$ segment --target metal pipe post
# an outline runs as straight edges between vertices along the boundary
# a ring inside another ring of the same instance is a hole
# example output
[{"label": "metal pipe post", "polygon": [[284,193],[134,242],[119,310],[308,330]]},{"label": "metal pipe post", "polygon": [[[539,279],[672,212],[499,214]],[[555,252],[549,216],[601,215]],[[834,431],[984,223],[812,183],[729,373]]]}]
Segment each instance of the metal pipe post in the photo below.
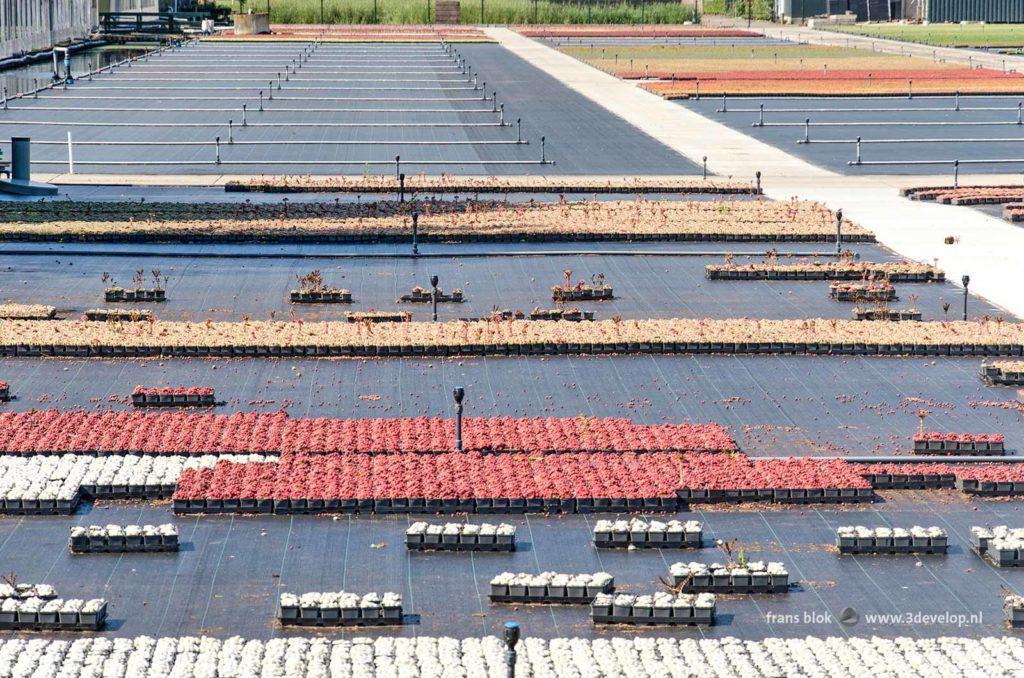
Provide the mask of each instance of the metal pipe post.
[{"label": "metal pipe post", "polygon": [[842,239],[842,227],[843,213],[841,208],[836,211],[836,239],[835,243],[836,249],[836,256],[841,255]]},{"label": "metal pipe post", "polygon": [[431,293],[432,313],[432,321],[437,322],[437,305],[438,283],[439,279],[437,275],[432,275],[430,279],[432,289]]},{"label": "metal pipe post", "polygon": [[969,292],[968,288],[970,280],[969,275],[962,275],[963,293],[963,320],[968,321],[968,298]]},{"label": "metal pipe post", "polygon": [[461,386],[456,386],[453,390],[453,395],[456,405],[456,411],[455,446],[456,452],[463,452],[462,428],[463,408],[463,401],[465,393],[465,389]]},{"label": "metal pipe post", "polygon": [[419,214],[417,210],[412,213],[412,252],[413,256],[418,256],[419,252],[418,245],[418,220]]}]

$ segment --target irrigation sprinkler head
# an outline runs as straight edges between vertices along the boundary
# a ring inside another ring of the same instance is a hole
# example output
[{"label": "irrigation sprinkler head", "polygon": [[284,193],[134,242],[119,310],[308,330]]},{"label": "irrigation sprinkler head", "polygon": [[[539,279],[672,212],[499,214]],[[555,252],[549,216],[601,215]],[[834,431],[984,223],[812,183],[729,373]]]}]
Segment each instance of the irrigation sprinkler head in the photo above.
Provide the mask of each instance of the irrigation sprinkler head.
[{"label": "irrigation sprinkler head", "polygon": [[465,389],[461,386],[456,386],[453,390],[453,398],[457,405],[461,405],[463,402],[465,394]]},{"label": "irrigation sprinkler head", "polygon": [[440,278],[436,275],[431,275],[430,278],[430,283],[433,289],[436,289],[438,285],[439,279]]},{"label": "irrigation sprinkler head", "polygon": [[968,287],[970,282],[970,276],[966,274],[964,274],[961,279],[962,284],[965,289],[965,292]]}]

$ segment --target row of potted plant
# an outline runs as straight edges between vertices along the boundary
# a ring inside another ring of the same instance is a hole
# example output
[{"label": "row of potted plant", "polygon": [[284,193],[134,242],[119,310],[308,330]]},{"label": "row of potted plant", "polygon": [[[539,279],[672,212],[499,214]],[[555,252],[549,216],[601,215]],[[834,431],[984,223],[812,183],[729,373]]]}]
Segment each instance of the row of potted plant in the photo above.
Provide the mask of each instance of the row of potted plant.
[{"label": "row of potted plant", "polygon": [[[403,295],[396,301],[399,303],[431,303],[435,297],[433,290],[418,286],[414,286],[409,293]],[[436,299],[437,303],[463,303],[465,300],[463,292],[460,288],[455,288],[449,293],[445,293],[442,289],[438,288],[436,295]]]},{"label": "row of potted plant", "polygon": [[849,554],[929,554],[946,553],[948,548],[948,536],[944,529],[937,526],[928,527],[914,526],[909,529],[905,528],[850,526],[842,526],[837,529],[836,545],[840,553]]},{"label": "row of potted plant", "polygon": [[710,592],[715,593],[774,593],[789,592],[789,573],[781,562],[750,561],[741,563],[709,564],[694,562],[687,563],[681,562],[673,563],[669,568],[670,585],[677,591],[688,593]]},{"label": "row of potted plant", "polygon": [[918,322],[922,320],[922,314],[920,310],[912,309],[864,308],[860,307],[855,307],[851,312],[854,319],[858,320],[869,321],[887,320],[890,321],[905,321]]},{"label": "row of potted plant", "polygon": [[920,453],[967,452],[997,454],[1005,453],[1004,435],[998,434],[947,433],[919,431],[914,434],[913,441],[913,452]]},{"label": "row of potted plant", "polygon": [[900,323],[829,319],[661,319],[627,320],[616,318],[585,323],[511,321],[386,323],[373,329],[354,322],[282,322],[266,321],[198,323],[165,321],[127,325],[78,321],[0,321],[0,356],[138,357],[155,356],[175,357],[230,356],[267,357],[296,356],[365,356],[516,355],[637,353],[735,353],[853,355],[969,355],[1016,356],[1024,354],[1024,324],[996,320]]},{"label": "row of potted plant", "polygon": [[982,365],[982,378],[995,385],[1024,385],[1024,361],[996,361]]},{"label": "row of potted plant", "polygon": [[372,311],[346,311],[344,315],[347,321],[351,323],[369,323],[392,322],[411,322],[413,313],[405,311]]},{"label": "row of potted plant", "polygon": [[945,280],[945,273],[935,266],[907,261],[885,262],[867,262],[848,258],[837,261],[822,262],[816,261],[782,264],[773,261],[741,264],[737,263],[710,264],[705,267],[706,277],[711,280],[831,280],[854,281],[869,279],[878,279],[893,282],[932,282]]},{"label": "row of potted plant", "polygon": [[715,623],[716,603],[715,595],[710,593],[670,593],[661,591],[651,595],[609,594],[599,594],[591,604],[591,619],[595,623],[630,624],[638,625],[657,624],[688,625],[710,625]]},{"label": "row of potted plant", "polygon": [[[0,240],[19,240],[245,242],[410,242],[413,230],[412,210],[417,211],[417,234],[420,242],[618,241],[623,240],[657,241],[830,242],[835,239],[835,214],[820,204],[807,201],[652,201],[639,198],[633,201],[507,202],[487,201],[403,203],[342,204],[321,209],[322,214],[312,215],[289,205],[272,213],[239,207],[234,214],[224,214],[224,206],[196,208],[194,216],[180,216],[181,209],[166,209],[158,204],[146,204],[151,216],[145,220],[113,216],[107,220],[73,215],[20,220],[17,212],[0,219]],[[843,242],[873,242],[873,233],[853,223],[844,222],[842,233]]]},{"label": "row of potted plant", "polygon": [[953,186],[947,185],[931,187],[913,187],[900,189],[901,195],[916,200],[937,202],[941,204],[969,206],[976,205],[1001,204],[1009,202],[1019,202],[1024,201],[1024,186],[1019,185],[987,186]]},{"label": "row of potted plant", "polygon": [[956,474],[955,487],[968,494],[987,496],[1003,496],[1024,494],[1024,469],[1017,464],[972,464],[957,470]]},{"label": "row of potted plant", "polygon": [[[925,673],[939,667],[953,675],[1015,676],[1024,672],[1024,660],[1020,655],[1020,639],[1012,634],[993,634],[978,638],[959,633],[938,637],[813,635],[752,640],[721,638],[622,633],[594,638],[572,636],[549,639],[527,634],[517,645],[517,674],[537,676],[640,676],[705,675],[721,665],[720,674],[738,673],[733,667],[743,667],[744,675],[813,676],[862,675],[867,667],[882,674],[887,668],[922,667]],[[508,655],[505,640],[495,635],[459,638],[418,635],[405,637],[331,637],[298,635],[270,640],[237,637],[127,637],[122,640],[87,636],[77,639],[70,648],[67,640],[47,637],[3,639],[0,643],[0,673],[16,675],[15,668],[30,659],[32,671],[45,676],[79,676],[92,667],[102,667],[104,678],[135,678],[143,666],[152,675],[171,675],[185,665],[194,675],[273,676],[295,675],[328,676],[340,666],[352,676],[458,676],[467,674],[467,667],[496,667],[491,674],[504,675]],[[1024,613],[1024,598],[1012,597],[1016,606]]]},{"label": "row of potted plant", "polygon": [[888,282],[859,282],[837,281],[830,284],[830,297],[838,301],[848,302],[875,301],[892,301],[897,299],[894,286]]},{"label": "row of potted plant", "polygon": [[[455,422],[449,418],[427,417],[381,418],[293,418],[283,412],[271,413],[250,412],[227,415],[182,413],[51,411],[0,412],[0,453],[63,453],[67,452],[177,454],[302,452],[322,453],[455,452]],[[566,418],[465,417],[462,424],[463,450],[469,452],[527,451],[537,453],[591,451],[616,452],[690,451],[709,452],[736,450],[736,444],[724,427],[715,423],[639,424],[625,418],[578,417]]]},{"label": "row of potted plant", "polygon": [[75,526],[70,529],[69,548],[72,553],[84,553],[113,552],[117,553],[136,552],[162,552],[179,551],[179,532],[175,525],[167,523],[159,525],[123,525],[111,524],[105,525]]},{"label": "row of potted plant", "polygon": [[[732,193],[749,194],[754,192],[753,183],[716,179],[668,176],[585,177],[513,176],[465,176],[444,174],[436,175],[417,174],[406,176],[405,187],[410,190],[431,192],[438,191],[444,192],[583,193]],[[225,185],[226,191],[282,193],[305,192],[387,193],[397,191],[401,185],[394,174],[386,175],[335,176],[327,178],[312,176],[268,176],[229,181]]]},{"label": "row of potted plant", "polygon": [[578,604],[591,602],[596,596],[613,592],[615,587],[613,576],[605,572],[573,574],[562,574],[554,572],[543,572],[538,574],[502,572],[491,579],[489,598],[491,602],[508,603]]},{"label": "row of potted plant", "polygon": [[53,586],[45,584],[34,584],[14,583],[13,585],[6,580],[0,583],[0,600],[10,598],[26,599],[29,598],[37,598],[45,600],[52,599],[57,597],[57,591]]},{"label": "row of potted plant", "polygon": [[127,309],[112,308],[108,309],[89,309],[84,312],[83,319],[87,321],[100,322],[147,322],[152,321],[154,317],[151,310],[147,309]]},{"label": "row of potted plant", "polygon": [[70,599],[66,600],[57,598],[46,600],[38,598],[8,598],[0,602],[0,629],[29,630],[97,631],[104,627],[107,619],[107,601],[103,599]]},{"label": "row of potted plant", "polygon": [[1024,596],[1012,594],[1004,597],[1003,604],[1005,619],[1011,628],[1019,628],[1024,627]]},{"label": "row of potted plant", "polygon": [[[652,453],[638,454],[565,453],[544,455],[448,453],[444,454],[340,455],[285,454],[276,464],[242,464],[223,462],[213,467],[184,471],[174,497],[174,510],[188,513],[221,512],[313,513],[320,512],[599,512],[669,510],[682,498],[690,501],[745,500],[868,502],[874,496],[868,481],[859,475],[857,467],[840,460],[790,459],[748,459],[734,455]],[[716,490],[718,486],[733,488],[742,485],[744,489]]]},{"label": "row of potted plant", "polygon": [[502,523],[496,525],[484,522],[480,524],[464,522],[457,523],[431,524],[421,521],[412,524],[406,531],[406,545],[408,549],[415,550],[484,551],[514,551],[516,547],[516,529],[514,525]]},{"label": "row of potted plant", "polygon": [[48,320],[54,318],[56,313],[55,307],[44,305],[16,304],[0,304],[0,319],[7,320]]},{"label": "row of potted plant", "polygon": [[157,499],[170,497],[176,488],[179,476],[187,468],[212,467],[220,459],[239,464],[276,461],[276,457],[257,455],[164,455],[160,456],[118,455],[99,456],[65,454],[61,455],[0,456],[0,514],[70,514],[83,497],[120,499],[127,498]]},{"label": "row of potted plant", "polygon": [[1024,528],[1011,528],[1004,525],[995,527],[971,526],[971,540],[972,546],[976,553],[985,558],[998,567],[1017,567],[1024,566]]},{"label": "row of potted plant", "polygon": [[700,548],[702,544],[702,524],[695,520],[682,521],[678,520],[661,521],[634,518],[627,520],[597,520],[593,530],[593,544],[598,548]]},{"label": "row of potted plant", "polygon": [[299,595],[288,593],[281,593],[279,600],[278,620],[283,625],[333,626],[370,626],[403,624],[402,595],[392,592],[359,594],[343,591],[336,592],[312,592]]},{"label": "row of potted plant", "polygon": [[215,400],[214,389],[210,387],[145,387],[138,385],[131,394],[133,407],[171,407],[194,406],[212,406],[216,404]]}]

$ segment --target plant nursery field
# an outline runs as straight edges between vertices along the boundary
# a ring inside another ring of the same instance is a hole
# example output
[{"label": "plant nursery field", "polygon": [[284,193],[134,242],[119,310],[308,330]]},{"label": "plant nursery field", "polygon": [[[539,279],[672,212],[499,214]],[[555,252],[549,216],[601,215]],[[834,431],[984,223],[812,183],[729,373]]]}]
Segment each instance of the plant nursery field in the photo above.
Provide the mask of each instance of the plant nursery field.
[{"label": "plant nursery field", "polygon": [[[892,166],[978,160],[1020,139],[1017,101],[967,93],[993,86],[1017,93],[1019,77],[867,52],[789,44],[740,28],[682,24],[692,5],[483,4],[483,19],[516,27],[425,24],[430,3],[348,5],[295,3],[272,7],[273,34],[192,41],[33,95],[13,96],[0,111],[0,136],[31,135],[34,179],[60,182],[56,198],[0,197],[0,677],[73,676],[491,676],[578,676],[1014,676],[1024,673],[1024,524],[1019,518],[1024,491],[1024,323],[1002,306],[984,269],[967,292],[961,274],[983,244],[935,251],[952,227],[936,208],[898,196]],[[1019,191],[929,180],[917,198],[998,209],[1024,201]],[[936,215],[897,233],[878,207],[894,202]],[[760,96],[783,84],[791,93],[858,95],[845,98]],[[694,97],[677,105],[636,89],[637,85]],[[514,659],[507,653],[508,621],[522,628]],[[481,7],[463,3],[463,20],[478,21]]]},{"label": "plant nursery field", "polygon": [[921,94],[984,93],[994,94],[1020,92],[1024,86],[1024,79],[1018,74],[985,69],[971,69],[921,58],[879,53],[859,49],[792,44],[744,46],[741,41],[734,46],[682,46],[678,45],[642,46],[562,46],[561,51],[625,79],[645,80],[644,87],[669,98],[730,95],[851,96],[904,94],[913,90]]}]

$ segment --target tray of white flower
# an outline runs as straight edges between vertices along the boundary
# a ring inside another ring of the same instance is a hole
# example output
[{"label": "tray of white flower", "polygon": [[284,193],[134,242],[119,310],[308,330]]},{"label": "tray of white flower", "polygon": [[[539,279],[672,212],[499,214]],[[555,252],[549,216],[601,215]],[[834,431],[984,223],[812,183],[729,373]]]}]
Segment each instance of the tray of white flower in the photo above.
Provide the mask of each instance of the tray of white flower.
[{"label": "tray of white flower", "polygon": [[313,626],[367,626],[400,625],[404,623],[401,594],[388,592],[382,594],[368,593],[361,596],[355,593],[339,591],[337,592],[311,592],[300,595],[282,592],[279,599],[278,620],[282,625]]},{"label": "tray of white flower", "polygon": [[406,545],[409,550],[453,551],[514,551],[516,547],[515,537],[516,533],[515,526],[504,523],[496,525],[488,523],[475,524],[471,523],[458,523],[430,524],[421,521],[412,524],[406,531]]},{"label": "tray of white flower", "polygon": [[47,600],[33,597],[24,599],[8,598],[0,602],[0,629],[21,630],[95,631],[104,628],[107,617],[107,601],[102,599],[94,599],[86,601],[75,599],[66,600],[55,598]]},{"label": "tray of white flower", "polygon": [[713,625],[715,620],[716,606],[715,594],[701,593],[696,594],[682,593],[677,594],[661,591],[652,595],[606,594],[597,595],[591,605],[591,619],[596,624],[669,625]]},{"label": "tray of white flower", "polygon": [[686,522],[677,520],[662,521],[635,518],[628,520],[597,520],[593,532],[593,544],[598,548],[702,548],[702,526],[700,522],[692,520]]},{"label": "tray of white flower", "polygon": [[870,528],[862,526],[842,526],[837,529],[836,545],[841,554],[946,554],[948,549],[948,537],[946,532],[937,526],[927,527],[914,526],[908,529],[884,527]]},{"label": "tray of white flower", "polygon": [[176,525],[168,523],[160,525],[137,525],[75,526],[70,529],[69,548],[74,554],[97,553],[175,552],[179,550],[179,534]]},{"label": "tray of white flower", "polygon": [[584,604],[591,602],[598,594],[614,592],[614,578],[610,574],[602,572],[591,574],[563,574],[552,572],[543,572],[538,574],[502,572],[491,580],[489,599],[496,603]]},{"label": "tray of white flower", "polygon": [[751,561],[743,564],[731,563],[722,564],[716,563],[709,564],[694,562],[687,563],[681,562],[672,564],[669,569],[670,581],[673,588],[684,593],[784,593],[789,591],[789,574],[782,563],[776,562]]}]

